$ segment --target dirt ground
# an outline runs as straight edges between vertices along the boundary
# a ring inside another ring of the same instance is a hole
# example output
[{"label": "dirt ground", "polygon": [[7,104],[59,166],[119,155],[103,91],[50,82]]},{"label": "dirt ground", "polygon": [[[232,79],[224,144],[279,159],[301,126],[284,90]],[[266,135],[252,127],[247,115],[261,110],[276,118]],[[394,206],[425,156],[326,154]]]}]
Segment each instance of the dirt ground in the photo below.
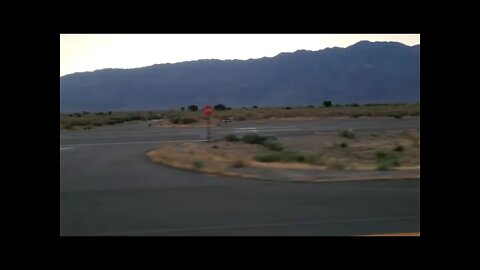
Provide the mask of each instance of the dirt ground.
[{"label": "dirt ground", "polygon": [[[255,155],[271,153],[265,146],[240,142],[218,141],[220,142],[178,143],[165,144],[160,148],[146,154],[155,162],[179,168],[216,174],[242,176],[255,178],[267,171],[295,170],[297,176],[302,170],[311,175],[313,171],[333,171],[337,170],[348,171],[376,171],[378,164],[374,154],[379,151],[398,154],[400,166],[391,168],[390,171],[413,170],[419,170],[420,158],[419,131],[414,129],[397,132],[382,132],[355,134],[355,138],[351,139],[345,138],[335,134],[321,134],[278,138],[279,142],[285,147],[284,151],[294,151],[303,154],[317,157],[315,162],[273,162],[265,163],[254,160]],[[331,165],[342,163],[341,168]],[[401,147],[401,152],[393,149]]]}]

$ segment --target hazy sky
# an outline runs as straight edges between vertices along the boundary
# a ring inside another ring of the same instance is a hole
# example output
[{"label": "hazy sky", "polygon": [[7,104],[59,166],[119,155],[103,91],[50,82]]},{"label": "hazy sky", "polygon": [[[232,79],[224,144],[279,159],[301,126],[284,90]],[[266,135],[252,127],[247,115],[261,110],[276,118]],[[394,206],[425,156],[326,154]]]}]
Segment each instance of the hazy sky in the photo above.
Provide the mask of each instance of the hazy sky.
[{"label": "hazy sky", "polygon": [[155,64],[170,63],[202,59],[240,59],[244,60],[252,58],[272,57],[282,52],[292,52],[303,49],[308,50],[319,50],[328,47],[347,47],[361,40],[378,41],[395,41],[403,43],[409,46],[420,44],[420,34],[60,34],[60,76],[76,72],[91,71],[106,68],[134,68],[148,66]]}]

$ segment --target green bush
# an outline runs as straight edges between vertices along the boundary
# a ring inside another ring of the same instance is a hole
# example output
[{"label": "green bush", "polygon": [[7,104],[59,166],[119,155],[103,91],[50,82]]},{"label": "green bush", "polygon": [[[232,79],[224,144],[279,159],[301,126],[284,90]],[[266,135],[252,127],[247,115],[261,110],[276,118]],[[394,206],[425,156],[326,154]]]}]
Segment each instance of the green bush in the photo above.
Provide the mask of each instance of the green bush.
[{"label": "green bush", "polygon": [[376,156],[377,161],[384,159],[386,157],[386,153],[382,151],[379,151],[375,153],[375,158]]},{"label": "green bush", "polygon": [[233,134],[230,134],[226,135],[224,139],[227,141],[239,141],[240,139],[237,135]]},{"label": "green bush", "polygon": [[382,151],[380,151],[375,153],[375,157],[377,161],[378,165],[377,169],[380,170],[386,170],[392,167],[400,166],[400,162],[399,157],[396,153],[386,153]]},{"label": "green bush", "polygon": [[282,151],[284,148],[280,142],[278,142],[278,140],[273,138],[269,138],[263,142],[263,145],[267,147],[269,150],[274,151]]},{"label": "green bush", "polygon": [[251,133],[253,134],[247,134],[242,137],[242,141],[249,144],[263,144],[263,142],[270,138],[274,138],[275,140],[275,137],[271,136],[263,136],[256,133]]},{"label": "green bush", "polygon": [[384,162],[382,163],[381,163],[377,166],[377,170],[381,171],[385,171],[390,170],[391,166],[389,163]]},{"label": "green bush", "polygon": [[254,158],[256,160],[262,162],[306,162],[308,158],[304,155],[293,151],[279,151],[277,152],[271,152],[263,154],[256,155]]},{"label": "green bush", "polygon": [[339,135],[342,137],[350,139],[354,139],[355,137],[355,135],[352,129],[347,129],[349,130],[342,130]]},{"label": "green bush", "polygon": [[194,118],[184,117],[186,118],[181,118],[180,122],[184,124],[187,124],[194,123],[198,122],[198,119]]},{"label": "green bush", "polygon": [[204,162],[200,160],[197,160],[193,161],[193,164],[194,168],[199,169],[203,168],[205,164],[204,163]]}]

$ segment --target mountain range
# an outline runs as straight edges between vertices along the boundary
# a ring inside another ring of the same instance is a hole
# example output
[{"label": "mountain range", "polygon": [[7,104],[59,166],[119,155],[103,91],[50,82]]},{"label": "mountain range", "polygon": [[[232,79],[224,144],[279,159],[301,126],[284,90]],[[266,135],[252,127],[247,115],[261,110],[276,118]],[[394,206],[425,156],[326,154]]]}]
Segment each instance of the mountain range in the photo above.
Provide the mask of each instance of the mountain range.
[{"label": "mountain range", "polygon": [[281,53],[273,57],[244,60],[201,60],[167,64],[156,64],[148,67],[129,69],[104,69],[91,72],[79,72],[60,77],[60,112],[93,111],[138,110],[166,109],[184,107],[194,104],[199,106],[221,104],[231,107],[252,106],[279,106],[320,105],[324,101],[329,100],[335,104],[354,103],[375,103],[420,102],[420,45],[410,46],[395,42],[377,42],[362,41],[345,48],[334,47],[316,51],[299,50],[291,53]]}]

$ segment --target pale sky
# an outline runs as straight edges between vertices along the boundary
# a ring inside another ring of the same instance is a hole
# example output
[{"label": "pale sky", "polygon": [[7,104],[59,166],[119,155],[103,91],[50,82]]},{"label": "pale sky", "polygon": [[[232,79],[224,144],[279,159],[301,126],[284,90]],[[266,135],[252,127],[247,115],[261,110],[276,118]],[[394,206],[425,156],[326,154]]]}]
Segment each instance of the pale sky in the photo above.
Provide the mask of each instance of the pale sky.
[{"label": "pale sky", "polygon": [[155,64],[172,63],[202,59],[218,59],[222,60],[233,59],[246,60],[252,58],[272,57],[282,52],[292,52],[303,49],[315,51],[330,47],[347,47],[361,40],[378,41],[397,41],[409,46],[420,44],[420,34],[60,34],[60,76],[72,73],[108,68],[135,68],[149,66]]}]

